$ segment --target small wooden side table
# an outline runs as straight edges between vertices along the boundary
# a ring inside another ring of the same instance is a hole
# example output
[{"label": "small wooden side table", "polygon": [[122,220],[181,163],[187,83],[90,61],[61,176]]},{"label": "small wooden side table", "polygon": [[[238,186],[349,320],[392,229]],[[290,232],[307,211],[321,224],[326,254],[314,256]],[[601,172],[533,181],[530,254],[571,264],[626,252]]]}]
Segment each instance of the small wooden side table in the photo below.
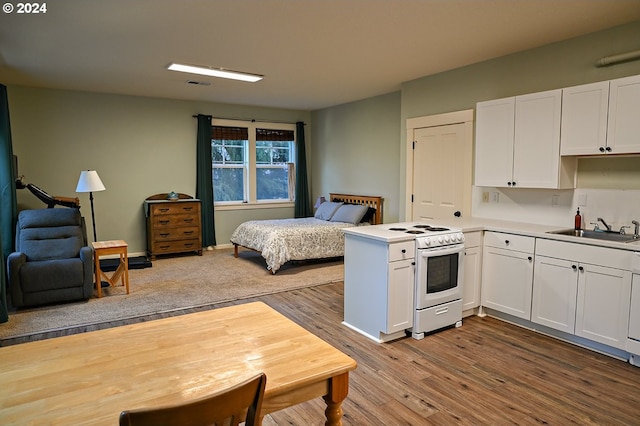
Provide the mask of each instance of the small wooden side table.
[{"label": "small wooden side table", "polygon": [[[122,285],[126,287],[126,293],[129,294],[128,265],[127,252],[128,244],[123,240],[112,240],[108,241],[104,241],[92,242],[92,246],[94,251],[95,277],[98,298],[102,298],[102,279],[109,283],[113,287],[118,280],[122,280]],[[112,255],[118,253],[120,262],[117,268],[110,278],[106,273],[101,270],[100,265],[100,256]]]}]

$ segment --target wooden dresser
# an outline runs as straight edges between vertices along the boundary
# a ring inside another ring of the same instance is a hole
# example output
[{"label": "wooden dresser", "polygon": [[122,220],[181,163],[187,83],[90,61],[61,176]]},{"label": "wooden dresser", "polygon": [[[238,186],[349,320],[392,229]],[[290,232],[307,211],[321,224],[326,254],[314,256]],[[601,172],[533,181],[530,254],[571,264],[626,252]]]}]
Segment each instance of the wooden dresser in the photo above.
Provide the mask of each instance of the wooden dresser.
[{"label": "wooden dresser", "polygon": [[155,260],[156,256],[160,254],[171,254],[187,252],[196,252],[202,256],[201,208],[201,204],[199,200],[185,194],[178,194],[179,199],[170,201],[167,193],[150,196],[145,200],[144,207],[146,218],[147,242],[147,253],[151,260]]}]

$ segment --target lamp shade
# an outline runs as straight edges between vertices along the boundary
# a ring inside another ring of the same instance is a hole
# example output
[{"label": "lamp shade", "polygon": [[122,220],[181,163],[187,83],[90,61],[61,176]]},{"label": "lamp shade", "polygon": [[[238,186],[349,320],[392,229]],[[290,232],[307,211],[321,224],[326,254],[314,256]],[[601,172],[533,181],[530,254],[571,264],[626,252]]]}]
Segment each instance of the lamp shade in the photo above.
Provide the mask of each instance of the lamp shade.
[{"label": "lamp shade", "polygon": [[85,171],[81,171],[76,190],[76,192],[91,192],[102,191],[106,189],[99,176],[95,170],[87,170]]}]

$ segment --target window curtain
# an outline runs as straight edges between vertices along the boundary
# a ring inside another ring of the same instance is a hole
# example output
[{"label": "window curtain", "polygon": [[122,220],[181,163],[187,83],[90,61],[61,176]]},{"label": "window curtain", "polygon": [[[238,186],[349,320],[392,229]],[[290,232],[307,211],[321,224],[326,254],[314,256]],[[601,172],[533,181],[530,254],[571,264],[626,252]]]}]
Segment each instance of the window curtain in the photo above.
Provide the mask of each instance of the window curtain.
[{"label": "window curtain", "polygon": [[201,203],[202,238],[203,246],[207,247],[216,245],[214,214],[214,201],[212,175],[212,153],[211,149],[212,131],[212,116],[197,114],[197,159],[196,170],[197,174],[196,187],[196,198],[200,199]]},{"label": "window curtain", "polygon": [[296,184],[295,195],[294,214],[296,218],[309,217],[313,215],[309,195],[307,173],[307,167],[305,147],[304,122],[296,122]]},{"label": "window curtain", "polygon": [[17,217],[17,207],[15,175],[15,165],[13,155],[10,126],[7,91],[5,85],[0,85],[0,207],[0,260],[2,260],[0,283],[0,322],[8,322],[7,291],[7,277],[5,268],[8,255],[13,251],[14,245],[15,222]]}]

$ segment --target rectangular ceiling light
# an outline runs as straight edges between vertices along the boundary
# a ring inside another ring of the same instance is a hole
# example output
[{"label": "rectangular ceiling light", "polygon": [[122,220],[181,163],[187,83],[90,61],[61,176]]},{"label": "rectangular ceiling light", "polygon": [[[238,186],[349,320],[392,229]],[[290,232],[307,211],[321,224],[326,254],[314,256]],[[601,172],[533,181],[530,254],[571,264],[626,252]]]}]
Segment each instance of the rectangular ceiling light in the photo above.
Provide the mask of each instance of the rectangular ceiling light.
[{"label": "rectangular ceiling light", "polygon": [[189,65],[174,63],[168,65],[167,69],[175,71],[190,73],[208,76],[252,82],[256,82],[264,78],[261,75],[251,74],[232,71],[228,70]]}]

